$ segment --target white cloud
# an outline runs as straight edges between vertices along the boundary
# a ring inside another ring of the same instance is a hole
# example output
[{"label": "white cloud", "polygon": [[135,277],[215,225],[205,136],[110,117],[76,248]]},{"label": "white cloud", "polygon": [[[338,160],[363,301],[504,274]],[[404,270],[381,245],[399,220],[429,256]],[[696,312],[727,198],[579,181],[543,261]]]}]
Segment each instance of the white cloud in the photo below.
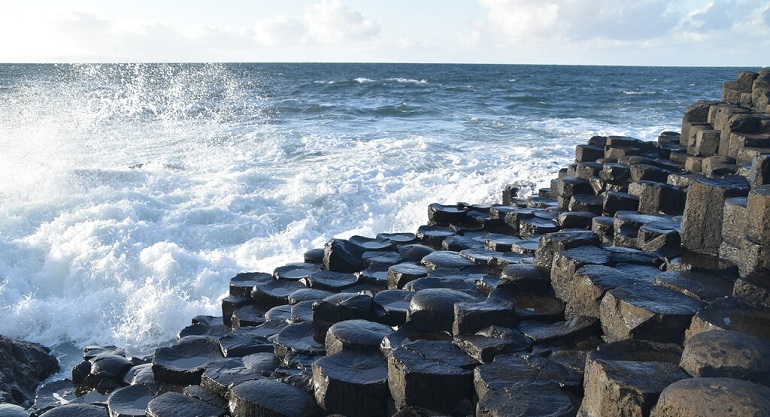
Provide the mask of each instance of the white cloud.
[{"label": "white cloud", "polygon": [[305,39],[307,32],[306,28],[303,23],[298,20],[285,16],[280,16],[272,19],[262,19],[257,22],[254,29],[254,38],[257,43],[267,46],[273,46],[302,43]]},{"label": "white cloud", "polygon": [[488,19],[491,27],[513,41],[525,39],[580,40],[594,39],[617,40],[648,39],[660,36],[670,29],[674,21],[668,11],[668,2],[664,0],[547,0],[478,0],[488,11]]},{"label": "white cloud", "polygon": [[380,27],[376,22],[367,18],[363,15],[344,4],[339,0],[322,0],[321,2],[307,8],[304,16],[308,31],[314,40],[323,43],[336,43],[350,41],[361,41],[371,39],[379,33]]}]

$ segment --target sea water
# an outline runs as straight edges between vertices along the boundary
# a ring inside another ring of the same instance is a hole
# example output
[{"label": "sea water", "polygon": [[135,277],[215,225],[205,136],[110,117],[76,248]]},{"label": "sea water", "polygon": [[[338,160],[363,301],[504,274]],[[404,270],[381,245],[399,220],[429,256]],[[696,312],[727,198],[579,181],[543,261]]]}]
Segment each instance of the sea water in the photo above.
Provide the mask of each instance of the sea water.
[{"label": "sea water", "polygon": [[526,194],[544,186],[574,158],[574,146],[596,135],[625,135],[653,141],[662,130],[679,130],[683,110],[697,99],[719,99],[721,82],[735,78],[735,68],[678,68],[378,64],[209,64],[0,65],[0,334],[52,346],[66,367],[76,362],[78,349],[87,344],[116,344],[132,354],[145,354],[167,343],[198,314],[219,315],[229,278],[244,270],[269,272],[285,263],[302,261],[302,254],[334,237],[373,236],[382,232],[413,232],[426,221],[428,203],[496,203],[505,184],[518,182]]}]

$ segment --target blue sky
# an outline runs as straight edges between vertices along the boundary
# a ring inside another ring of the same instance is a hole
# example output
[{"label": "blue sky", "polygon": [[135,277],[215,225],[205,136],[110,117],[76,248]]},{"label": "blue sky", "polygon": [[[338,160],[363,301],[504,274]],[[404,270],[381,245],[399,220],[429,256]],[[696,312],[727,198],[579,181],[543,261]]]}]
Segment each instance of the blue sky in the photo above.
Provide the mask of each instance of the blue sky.
[{"label": "blue sky", "polygon": [[338,62],[456,62],[483,63],[723,66],[770,66],[770,0],[352,0],[222,0],[218,1],[176,0],[89,1],[13,0],[4,2],[0,20],[0,62],[167,62],[171,61]]}]

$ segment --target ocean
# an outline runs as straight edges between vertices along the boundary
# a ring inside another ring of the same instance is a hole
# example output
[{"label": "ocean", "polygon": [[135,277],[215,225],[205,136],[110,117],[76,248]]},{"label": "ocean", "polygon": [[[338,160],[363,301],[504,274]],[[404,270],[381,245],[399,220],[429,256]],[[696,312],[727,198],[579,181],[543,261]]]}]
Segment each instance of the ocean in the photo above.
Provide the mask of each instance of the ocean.
[{"label": "ocean", "polygon": [[335,237],[372,236],[382,232],[412,232],[427,221],[428,203],[497,203],[504,185],[517,181],[525,192],[536,192],[574,158],[574,146],[596,135],[625,135],[653,141],[663,130],[679,130],[684,109],[698,99],[719,99],[722,81],[735,79],[738,68],[692,68],[506,65],[277,63],[273,64],[164,64],[0,65],[0,334],[51,346],[68,371],[86,344],[115,344],[138,356],[173,341],[194,315],[221,315],[219,300],[227,293],[229,277],[244,271],[270,272],[277,266],[302,260],[303,253]]}]

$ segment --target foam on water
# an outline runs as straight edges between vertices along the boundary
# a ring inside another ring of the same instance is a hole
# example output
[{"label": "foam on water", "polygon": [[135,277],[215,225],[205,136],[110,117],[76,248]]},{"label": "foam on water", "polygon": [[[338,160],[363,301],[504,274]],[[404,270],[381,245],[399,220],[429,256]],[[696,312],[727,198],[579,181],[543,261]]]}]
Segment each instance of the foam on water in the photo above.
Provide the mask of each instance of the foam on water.
[{"label": "foam on water", "polygon": [[[636,125],[594,116],[589,111],[550,113],[505,110],[506,103],[482,97],[475,108],[466,77],[458,84],[421,73],[369,73],[371,67],[357,67],[343,76],[325,77],[321,70],[286,81],[284,74],[294,67],[262,68],[215,65],[52,66],[15,67],[15,76],[4,75],[0,100],[0,202],[0,334],[42,343],[65,355],[68,346],[114,343],[137,355],[169,342],[197,314],[219,314],[228,279],[240,271],[270,271],[280,265],[301,260],[303,251],[322,246],[329,238],[415,230],[425,222],[428,203],[495,203],[503,186],[515,180],[530,185],[529,192],[544,186],[574,156],[574,145],[596,134],[620,134],[652,139],[662,130],[676,128],[671,119],[651,117]],[[374,83],[392,85],[394,90],[359,91]],[[525,76],[499,78],[506,85]],[[423,111],[406,119],[398,112]]]}]

